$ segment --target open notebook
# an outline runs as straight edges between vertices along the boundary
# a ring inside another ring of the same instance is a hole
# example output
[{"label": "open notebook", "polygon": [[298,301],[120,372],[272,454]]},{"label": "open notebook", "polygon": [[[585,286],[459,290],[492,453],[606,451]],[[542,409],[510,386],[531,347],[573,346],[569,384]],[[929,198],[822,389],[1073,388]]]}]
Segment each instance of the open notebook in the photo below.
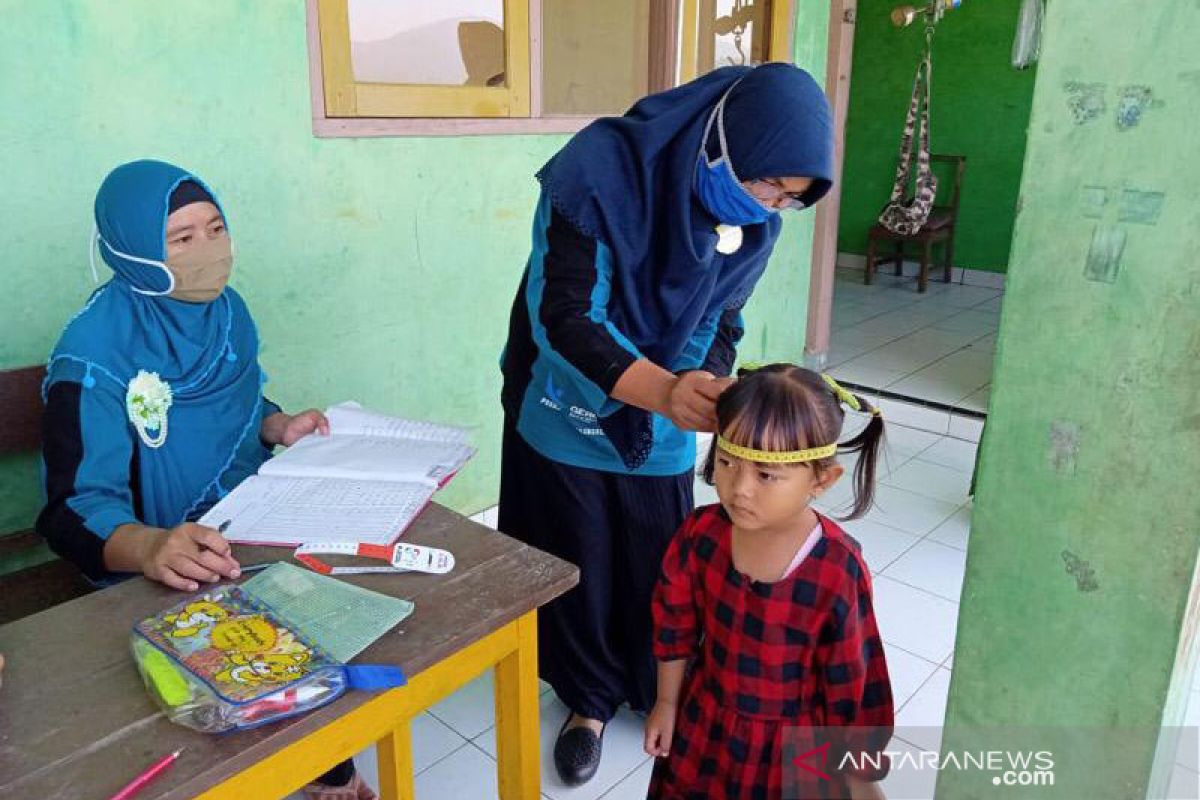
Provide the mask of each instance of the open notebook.
[{"label": "open notebook", "polygon": [[312,434],[263,464],[257,475],[250,477],[208,511],[199,523],[224,529],[227,540],[238,543],[293,546],[314,542],[347,542],[386,545],[395,541],[441,487],[474,455],[465,429],[392,417],[368,411],[353,403],[342,403],[327,410],[331,431],[329,437]]}]

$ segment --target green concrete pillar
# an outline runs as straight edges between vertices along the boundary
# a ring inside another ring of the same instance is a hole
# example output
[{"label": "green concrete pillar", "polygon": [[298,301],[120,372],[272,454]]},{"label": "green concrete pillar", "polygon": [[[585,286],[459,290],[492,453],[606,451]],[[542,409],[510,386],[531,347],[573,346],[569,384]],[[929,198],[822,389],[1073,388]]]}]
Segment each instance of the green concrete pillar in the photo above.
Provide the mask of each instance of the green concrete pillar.
[{"label": "green concrete pillar", "polygon": [[[1049,0],[1035,93],[959,622],[943,753],[989,743],[980,730],[1009,728],[1011,744],[1020,745],[1025,727],[1057,731],[1054,788],[1009,788],[993,783],[993,772],[940,772],[938,798],[1143,798],[1150,789],[1160,725],[1179,723],[1196,623],[1189,609],[1200,535],[1200,151],[1195,129],[1200,115],[1200,1]],[[956,13],[968,20],[973,0]],[[988,191],[968,181],[968,192]]]}]

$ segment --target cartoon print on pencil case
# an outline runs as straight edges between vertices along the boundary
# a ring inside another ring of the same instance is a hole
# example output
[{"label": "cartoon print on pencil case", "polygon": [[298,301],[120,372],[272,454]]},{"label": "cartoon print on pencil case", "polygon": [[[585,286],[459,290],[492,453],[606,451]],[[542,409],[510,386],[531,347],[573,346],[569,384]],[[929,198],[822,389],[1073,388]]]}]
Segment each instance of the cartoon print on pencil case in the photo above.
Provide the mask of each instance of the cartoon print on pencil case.
[{"label": "cartoon print on pencil case", "polygon": [[219,622],[228,618],[229,614],[227,610],[208,598],[186,604],[180,613],[168,615],[164,618],[165,622],[172,626],[166,635],[175,638],[189,638],[197,635]]},{"label": "cartoon print on pencil case", "polygon": [[309,653],[267,654],[251,655],[236,653],[228,657],[228,667],[214,676],[217,681],[255,686],[265,683],[287,683],[295,680],[306,674],[307,670],[304,665],[309,659]]},{"label": "cartoon print on pencil case", "polygon": [[227,654],[249,654],[264,653],[274,650],[279,640],[279,630],[261,614],[229,618],[214,625],[211,630],[210,638],[212,647]]}]

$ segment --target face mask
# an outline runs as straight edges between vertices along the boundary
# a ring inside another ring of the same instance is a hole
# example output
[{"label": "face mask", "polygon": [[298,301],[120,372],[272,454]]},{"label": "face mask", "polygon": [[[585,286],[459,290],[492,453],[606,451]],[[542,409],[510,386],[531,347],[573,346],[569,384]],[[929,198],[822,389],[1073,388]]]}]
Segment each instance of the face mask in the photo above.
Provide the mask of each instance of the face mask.
[{"label": "face mask", "polygon": [[[705,128],[697,161],[696,178],[696,191],[704,207],[724,224],[738,226],[764,222],[778,212],[752,195],[740,182],[734,171],[729,158],[723,121],[723,111],[725,102],[736,83],[720,100],[710,116]],[[719,157],[710,163],[707,159],[705,149],[715,119],[721,151]]]},{"label": "face mask", "polygon": [[211,239],[203,239],[183,253],[167,259],[165,266],[173,278],[173,286],[168,296],[175,299],[192,303],[207,303],[217,298],[222,292],[230,277],[233,259],[231,238],[226,235]]}]

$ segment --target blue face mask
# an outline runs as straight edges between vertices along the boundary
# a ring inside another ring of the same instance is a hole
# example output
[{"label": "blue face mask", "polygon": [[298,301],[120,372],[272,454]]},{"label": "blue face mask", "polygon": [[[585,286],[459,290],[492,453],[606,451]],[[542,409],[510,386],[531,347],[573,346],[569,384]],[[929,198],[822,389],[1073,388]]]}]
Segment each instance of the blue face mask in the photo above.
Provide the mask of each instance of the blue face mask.
[{"label": "blue face mask", "polygon": [[[695,188],[700,200],[707,210],[724,224],[737,226],[762,223],[778,212],[755,197],[743,186],[733,169],[728,153],[723,120],[723,108],[732,87],[720,100],[710,116],[705,128],[697,161]],[[721,152],[716,160],[709,162],[705,150],[714,119],[716,123]]]}]

